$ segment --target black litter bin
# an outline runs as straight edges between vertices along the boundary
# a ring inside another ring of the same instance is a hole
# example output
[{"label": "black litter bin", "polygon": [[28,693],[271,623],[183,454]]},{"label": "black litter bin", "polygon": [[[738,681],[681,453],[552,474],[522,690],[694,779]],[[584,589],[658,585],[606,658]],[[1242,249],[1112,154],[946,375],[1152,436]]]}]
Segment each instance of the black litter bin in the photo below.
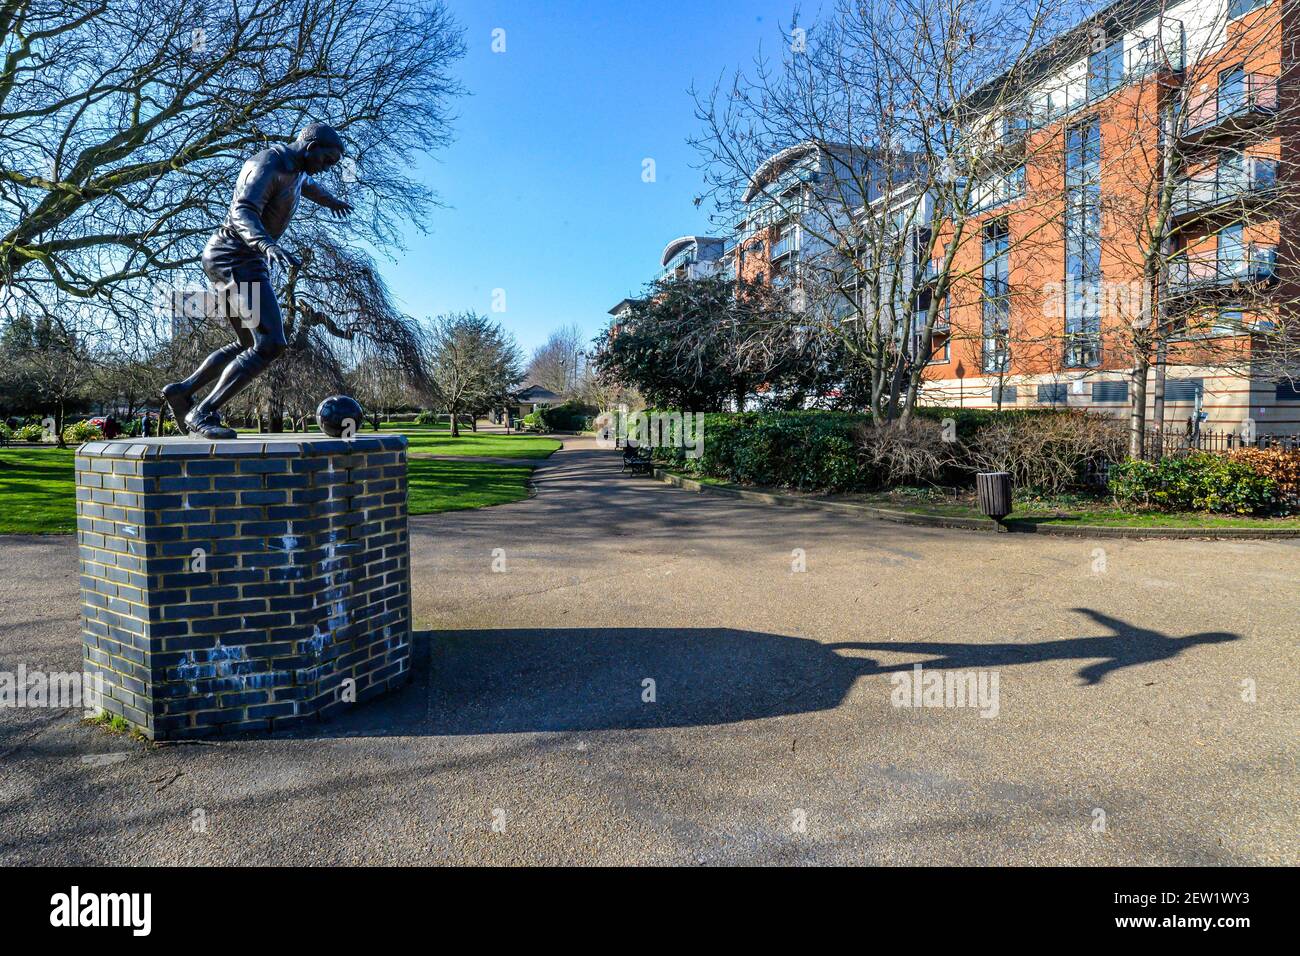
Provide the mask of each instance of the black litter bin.
[{"label": "black litter bin", "polygon": [[990,473],[977,473],[976,478],[978,501],[979,507],[982,513],[1000,523],[1012,510],[1012,485],[1010,473],[1004,472],[992,472]]}]

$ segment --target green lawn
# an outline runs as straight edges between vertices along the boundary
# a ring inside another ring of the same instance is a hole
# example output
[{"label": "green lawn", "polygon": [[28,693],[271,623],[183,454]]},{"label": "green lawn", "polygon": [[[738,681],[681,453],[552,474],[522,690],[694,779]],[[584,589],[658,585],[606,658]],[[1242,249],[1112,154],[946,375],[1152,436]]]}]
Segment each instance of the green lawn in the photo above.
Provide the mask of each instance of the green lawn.
[{"label": "green lawn", "polygon": [[533,468],[527,466],[410,458],[408,462],[408,506],[410,514],[415,515],[482,507],[520,500],[528,496],[528,482]]},{"label": "green lawn", "polygon": [[0,533],[72,533],[75,529],[74,451],[69,449],[27,447],[0,449]]},{"label": "green lawn", "polygon": [[[75,532],[74,451],[52,448],[24,447],[0,449],[0,534],[46,534]],[[529,466],[410,458],[408,468],[408,501],[411,515],[495,505],[526,498],[531,470]],[[450,452],[450,454],[481,454],[476,452]],[[539,458],[549,450],[537,453]]]},{"label": "green lawn", "polygon": [[528,435],[510,435],[463,432],[458,438],[453,438],[447,433],[437,434],[406,431],[409,450],[413,452],[447,455],[516,458],[545,458],[561,447],[561,442],[554,439]]}]

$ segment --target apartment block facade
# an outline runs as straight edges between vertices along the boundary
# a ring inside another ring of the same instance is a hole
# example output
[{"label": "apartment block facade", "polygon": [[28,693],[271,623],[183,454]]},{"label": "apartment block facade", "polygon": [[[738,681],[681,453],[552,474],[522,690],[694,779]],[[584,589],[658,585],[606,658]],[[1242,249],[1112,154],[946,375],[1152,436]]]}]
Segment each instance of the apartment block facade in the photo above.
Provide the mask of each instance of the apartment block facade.
[{"label": "apartment block facade", "polygon": [[[1121,0],[1046,46],[1014,77],[996,77],[952,111],[965,151],[960,239],[952,216],[933,241],[928,228],[900,247],[905,266],[896,293],[909,303],[899,346],[919,355],[923,330],[936,309],[920,401],[977,408],[1057,406],[1127,415],[1136,392],[1135,346],[1145,315],[1159,323],[1161,345],[1146,377],[1147,420],[1178,428],[1199,412],[1205,427],[1290,435],[1300,431],[1300,371],[1264,353],[1281,324],[1279,312],[1300,307],[1291,234],[1300,197],[1292,172],[1296,167],[1291,71],[1292,15],[1282,0]],[[928,223],[937,199],[930,190],[906,188],[908,170],[875,169],[870,151],[805,141],[770,156],[753,173],[734,227],[723,240],[709,270],[797,289],[827,257],[825,217],[844,214]],[[931,282],[952,241],[949,290],[936,305]],[[698,237],[682,237],[664,252],[682,255]]]},{"label": "apartment block facade", "polygon": [[1138,378],[1133,344],[1145,316],[1162,323],[1164,345],[1146,376],[1147,419],[1153,421],[1161,391],[1165,427],[1177,427],[1199,411],[1206,427],[1236,430],[1245,426],[1263,435],[1300,433],[1300,394],[1270,345],[1282,313],[1295,308],[1294,269],[1295,141],[1289,120],[1291,15],[1280,0],[1198,0],[1175,4],[1128,2],[1114,5],[1076,29],[1088,42],[1054,45],[1026,75],[991,85],[987,111],[975,96],[962,115],[963,133],[984,145],[972,174],[982,178],[962,227],[966,238],[953,253],[955,279],[924,375],[922,402],[986,408],[1057,406],[1127,413]]}]

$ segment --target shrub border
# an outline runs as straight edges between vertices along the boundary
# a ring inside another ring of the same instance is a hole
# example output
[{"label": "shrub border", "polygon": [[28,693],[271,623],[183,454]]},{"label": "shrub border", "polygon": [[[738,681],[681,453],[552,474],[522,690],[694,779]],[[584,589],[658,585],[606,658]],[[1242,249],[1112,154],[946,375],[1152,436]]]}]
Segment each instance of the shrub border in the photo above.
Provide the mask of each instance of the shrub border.
[{"label": "shrub border", "polygon": [[[705,484],[660,467],[655,467],[652,474],[655,478],[673,486],[697,493],[707,493],[783,507],[800,507],[850,513],[908,525],[1001,533],[998,523],[990,519],[920,514],[849,502],[834,501],[750,489],[728,484]],[[1132,528],[1098,525],[1053,526],[1012,520],[1005,522],[1005,530],[1015,533],[1040,534],[1068,537],[1143,539],[1157,538],[1210,540],[1219,539],[1244,539],[1300,538],[1300,529],[1200,528]]]}]

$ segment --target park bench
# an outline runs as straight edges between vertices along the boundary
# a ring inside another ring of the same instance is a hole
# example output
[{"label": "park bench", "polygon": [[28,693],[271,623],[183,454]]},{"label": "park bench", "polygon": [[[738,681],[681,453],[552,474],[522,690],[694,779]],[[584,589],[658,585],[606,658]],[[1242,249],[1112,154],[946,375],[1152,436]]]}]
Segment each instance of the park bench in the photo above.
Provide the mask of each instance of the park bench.
[{"label": "park bench", "polygon": [[633,446],[628,446],[623,449],[623,462],[622,471],[629,471],[634,475],[640,472],[649,474],[653,468],[652,449]]}]

